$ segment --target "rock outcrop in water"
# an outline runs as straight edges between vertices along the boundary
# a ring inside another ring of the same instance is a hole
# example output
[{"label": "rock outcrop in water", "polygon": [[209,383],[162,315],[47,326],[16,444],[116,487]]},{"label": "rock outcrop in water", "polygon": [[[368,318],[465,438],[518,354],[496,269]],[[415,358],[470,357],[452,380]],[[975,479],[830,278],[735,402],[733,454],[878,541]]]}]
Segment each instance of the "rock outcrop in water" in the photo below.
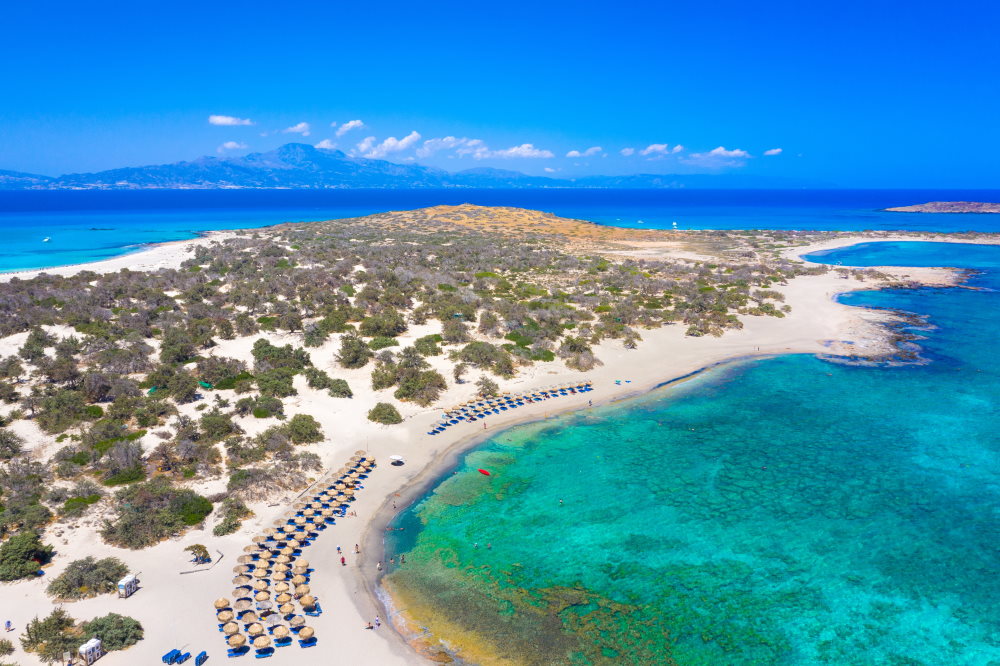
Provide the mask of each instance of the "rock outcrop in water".
[{"label": "rock outcrop in water", "polygon": [[925,213],[1000,213],[1000,203],[957,201],[940,201],[906,206],[886,208],[885,211],[892,212]]}]

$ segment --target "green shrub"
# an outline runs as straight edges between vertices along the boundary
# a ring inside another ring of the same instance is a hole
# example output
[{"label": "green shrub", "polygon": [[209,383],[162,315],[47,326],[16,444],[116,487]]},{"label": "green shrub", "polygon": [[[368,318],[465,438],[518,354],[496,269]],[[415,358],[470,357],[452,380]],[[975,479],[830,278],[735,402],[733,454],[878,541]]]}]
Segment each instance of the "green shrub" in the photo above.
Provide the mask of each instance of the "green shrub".
[{"label": "green shrub", "polygon": [[38,533],[32,530],[26,530],[14,535],[0,545],[0,581],[10,581],[30,577],[38,571],[41,565],[50,561],[54,550],[51,546],[43,544]]},{"label": "green shrub", "polygon": [[211,502],[190,490],[174,487],[167,477],[156,477],[143,483],[134,484],[116,493],[117,513],[113,521],[107,521],[101,533],[105,540],[114,545],[132,549],[143,548],[158,542],[189,526],[199,524],[212,510]]},{"label": "green shrub", "polygon": [[7,656],[13,653],[15,648],[13,644],[10,640],[4,639],[0,639],[0,656]]},{"label": "green shrub", "polygon": [[422,356],[435,356],[441,354],[442,350],[438,343],[443,342],[443,337],[439,334],[432,334],[417,339],[414,343],[415,348]]},{"label": "green shrub", "polygon": [[129,469],[123,470],[110,475],[102,481],[103,484],[110,487],[129,484],[145,479],[145,469],[141,466],[137,466]]},{"label": "green shrub", "polygon": [[353,393],[349,386],[347,381],[343,379],[337,378],[331,380],[328,392],[332,397],[349,398],[353,397]]},{"label": "green shrub", "polygon": [[320,424],[312,416],[305,414],[295,414],[284,427],[287,435],[292,442],[298,444],[320,442],[324,438]]},{"label": "green shrub", "polygon": [[62,608],[55,608],[50,615],[43,619],[36,617],[28,623],[20,639],[24,651],[37,654],[38,658],[45,663],[52,663],[60,661],[65,652],[74,652],[86,640],[81,638],[78,632],[74,631],[75,620]]},{"label": "green shrub", "polygon": [[72,600],[93,597],[101,594],[113,592],[117,589],[117,582],[128,573],[128,567],[118,559],[112,557],[96,560],[92,556],[70,562],[64,572],[50,582],[47,588],[47,593],[60,599]]},{"label": "green shrub", "polygon": [[268,409],[259,407],[252,409],[252,415],[256,418],[267,418],[271,417],[271,413]]},{"label": "green shrub", "polygon": [[362,319],[358,329],[361,335],[368,337],[383,336],[390,337],[394,337],[406,331],[407,327],[406,323],[402,315],[398,311],[391,309],[386,309],[379,313]]},{"label": "green shrub", "polygon": [[240,527],[243,520],[254,514],[240,499],[230,497],[223,501],[221,508],[223,518],[213,529],[214,536],[222,536],[236,532]]},{"label": "green shrub", "polygon": [[374,354],[365,342],[355,335],[344,335],[341,339],[340,349],[337,358],[338,362],[345,368],[360,368],[366,365]]},{"label": "green shrub", "polygon": [[368,342],[369,349],[376,351],[393,346],[398,346],[399,344],[398,340],[393,337],[377,336]]},{"label": "green shrub", "polygon": [[102,646],[105,650],[112,651],[121,650],[131,646],[144,638],[144,631],[142,625],[135,619],[114,613],[110,613],[107,615],[99,617],[83,624],[82,629],[85,640],[96,637],[102,641]]},{"label": "green shrub", "polygon": [[96,494],[85,496],[69,497],[64,503],[62,512],[64,516],[75,516],[80,515],[91,505],[97,502],[101,499],[101,495]]},{"label": "green shrub", "polygon": [[397,409],[392,405],[388,403],[377,403],[369,412],[367,416],[369,420],[377,423],[386,424],[397,424],[402,422],[402,418]]}]

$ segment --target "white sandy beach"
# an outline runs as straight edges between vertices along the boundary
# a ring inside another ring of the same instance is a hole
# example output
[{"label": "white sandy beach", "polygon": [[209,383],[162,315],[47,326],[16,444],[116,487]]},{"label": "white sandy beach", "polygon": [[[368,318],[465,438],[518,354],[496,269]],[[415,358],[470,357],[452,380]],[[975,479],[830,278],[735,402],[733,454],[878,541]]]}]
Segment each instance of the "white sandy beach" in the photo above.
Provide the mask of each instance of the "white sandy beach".
[{"label": "white sandy beach", "polygon": [[[793,310],[784,318],[743,316],[744,328],[718,337],[687,338],[681,325],[640,332],[643,338],[637,350],[625,350],[619,341],[605,341],[593,351],[604,364],[585,374],[566,370],[560,362],[540,363],[521,371],[515,379],[500,382],[501,390],[518,392],[584,378],[593,380],[595,391],[529,405],[486,420],[486,433],[481,423],[455,426],[437,437],[425,434],[439,418],[442,410],[403,405],[404,424],[383,427],[367,421],[364,413],[385,394],[372,391],[368,378],[371,368],[344,371],[333,364],[337,336],[311,352],[315,365],[349,381],[356,397],[337,400],[307,387],[301,377],[295,378],[299,394],[287,402],[287,413],[312,413],[321,423],[328,440],[309,449],[320,454],[327,469],[336,469],[360,448],[372,453],[379,463],[351,508],[360,517],[340,519],[303,552],[316,570],[311,585],[325,612],[308,623],[316,629],[318,645],[312,649],[280,648],[268,663],[308,666],[332,661],[378,665],[417,663],[422,661],[386,623],[376,632],[362,628],[378,614],[387,619],[371,593],[376,579],[375,553],[366,545],[360,557],[353,554],[353,544],[379,544],[385,521],[401,503],[404,489],[434,476],[447,455],[505,427],[569,410],[586,409],[590,400],[596,406],[645,392],[667,381],[731,359],[792,353],[873,354],[888,351],[884,313],[845,306],[834,301],[838,293],[878,286],[833,272],[798,278],[780,289]],[[47,540],[57,548],[57,556],[42,578],[0,586],[0,620],[12,619],[16,630],[5,637],[14,639],[32,617],[47,615],[56,604],[44,592],[45,585],[71,561],[88,555],[119,557],[140,575],[142,589],[125,601],[110,595],[63,605],[70,614],[81,620],[114,611],[137,618],[146,629],[146,639],[124,652],[111,653],[98,662],[107,666],[157,663],[161,655],[176,647],[196,654],[206,649],[212,660],[225,659],[225,645],[214,618],[213,599],[231,596],[232,568],[248,541],[287,509],[289,494],[268,504],[251,505],[256,514],[235,535],[212,537],[213,516],[203,530],[195,530],[142,551],[127,551],[103,544],[96,532],[98,517],[89,516],[76,528],[49,527]],[[179,265],[193,247],[238,233],[222,232],[203,238],[160,245],[143,252],[91,264],[2,275],[1,280],[43,273],[66,275],[79,271],[153,270]],[[932,284],[954,284],[955,274],[951,270],[883,268],[897,279]],[[182,548],[195,542],[207,545],[215,560],[212,566],[194,570]],[[247,359],[254,337],[220,342],[214,353]],[[474,390],[475,375],[461,385],[451,385],[438,404],[448,406],[470,398]],[[873,239],[858,235],[787,251],[789,256]],[[24,429],[37,453],[51,454],[52,438]],[[250,435],[276,423],[274,419],[239,421]],[[219,492],[225,486],[225,478],[192,486],[201,493]],[[413,326],[399,341],[404,345],[436,328]],[[10,659],[24,666],[41,662],[27,654],[18,649]],[[301,343],[298,336],[267,335],[276,343]],[[406,458],[404,467],[389,466],[387,458],[396,453]],[[348,566],[340,566],[336,546],[344,548]],[[431,364],[444,368],[443,357],[432,357]],[[143,443],[148,449],[155,443],[151,433]]]}]

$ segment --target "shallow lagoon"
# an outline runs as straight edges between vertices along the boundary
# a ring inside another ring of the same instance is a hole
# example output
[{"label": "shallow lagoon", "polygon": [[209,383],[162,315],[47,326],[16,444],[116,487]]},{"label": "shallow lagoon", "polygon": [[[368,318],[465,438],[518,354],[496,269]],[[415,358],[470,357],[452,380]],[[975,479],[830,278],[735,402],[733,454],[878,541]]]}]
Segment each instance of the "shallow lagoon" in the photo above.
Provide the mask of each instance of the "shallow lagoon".
[{"label": "shallow lagoon", "polygon": [[1000,356],[995,349],[1000,307],[1000,247],[886,242],[825,254],[824,261],[855,265],[952,265],[980,269],[964,289],[868,292],[843,296],[852,305],[895,308],[927,316],[920,362],[878,368],[847,365],[799,355],[742,363],[711,371],[676,389],[654,392],[640,399],[509,430],[470,452],[444,481],[396,521],[407,529],[389,550],[406,553],[406,565],[388,577],[402,602],[422,623],[469,648],[472,656],[491,653],[525,663],[840,664],[1000,664],[1000,434]]}]

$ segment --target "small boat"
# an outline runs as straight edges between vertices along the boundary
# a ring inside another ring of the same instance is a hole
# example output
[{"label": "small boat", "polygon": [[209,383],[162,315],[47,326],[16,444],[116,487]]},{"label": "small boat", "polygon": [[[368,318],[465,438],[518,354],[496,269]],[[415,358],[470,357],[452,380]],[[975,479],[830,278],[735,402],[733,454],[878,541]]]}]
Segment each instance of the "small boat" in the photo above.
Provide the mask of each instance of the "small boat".
[{"label": "small boat", "polygon": [[50,237],[46,237],[41,241],[44,242],[48,242],[50,241]]}]

